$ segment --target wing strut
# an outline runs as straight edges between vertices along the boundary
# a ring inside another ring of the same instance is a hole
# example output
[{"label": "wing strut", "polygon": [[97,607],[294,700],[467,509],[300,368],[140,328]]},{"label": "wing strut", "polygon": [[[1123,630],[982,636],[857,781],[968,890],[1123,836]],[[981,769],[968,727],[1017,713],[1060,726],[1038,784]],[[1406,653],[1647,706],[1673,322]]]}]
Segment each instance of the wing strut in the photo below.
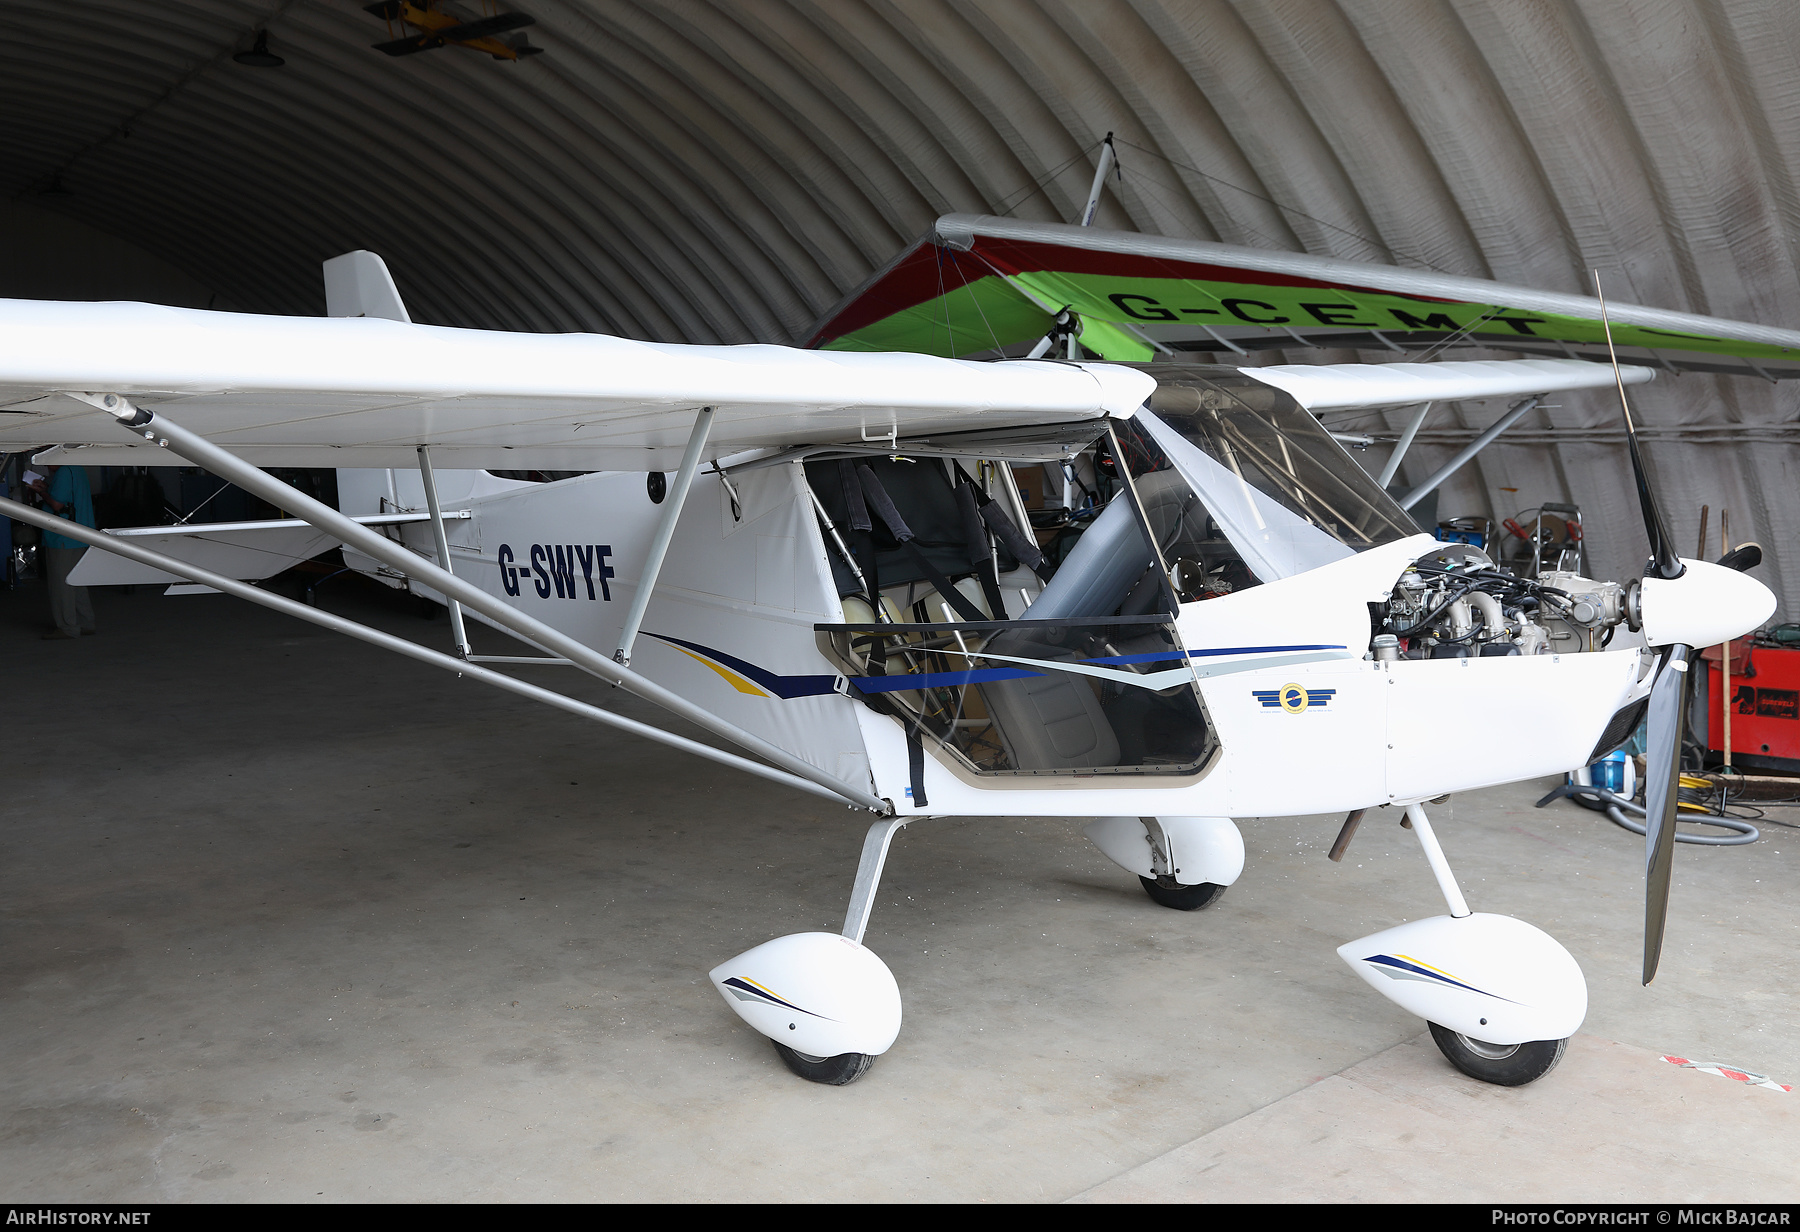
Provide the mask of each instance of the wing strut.
[{"label": "wing strut", "polygon": [[1497,437],[1540,403],[1542,395],[1532,395],[1516,403],[1497,421],[1422,484],[1399,500],[1401,507],[1409,510],[1420,500],[1438,487]]},{"label": "wing strut", "polygon": [[1400,465],[1434,403],[1426,400],[1420,407],[1401,435],[1377,482],[1386,491],[1398,473]]},{"label": "wing strut", "polygon": [[427,561],[403,545],[366,529],[349,517],[304,494],[168,418],[135,406],[116,393],[74,395],[115,416],[125,428],[166,446],[189,461],[295,514],[363,553],[439,591],[545,651],[562,656],[589,673],[695,723],[795,775],[818,784],[861,807],[889,816],[892,806],[866,790],[847,784],[816,766],[718,716],[642,675],[619,665],[587,645],[515,609],[484,590]]},{"label": "wing strut", "polygon": [[[439,564],[445,571],[454,572],[428,448],[421,444],[417,449],[420,473],[426,499]],[[467,636],[460,603],[453,597],[445,596],[457,657],[466,660],[473,654],[473,648]]]},{"label": "wing strut", "polygon": [[622,667],[629,665],[632,650],[667,551],[686,500],[715,416],[714,407],[702,407],[697,415],[672,490],[668,493],[663,513],[648,551],[633,602],[624,623],[613,659]]},{"label": "wing strut", "polygon": [[835,802],[843,802],[846,793],[620,715],[420,645],[151,550],[1,497],[0,514],[73,538],[98,548],[389,650],[637,735]]}]

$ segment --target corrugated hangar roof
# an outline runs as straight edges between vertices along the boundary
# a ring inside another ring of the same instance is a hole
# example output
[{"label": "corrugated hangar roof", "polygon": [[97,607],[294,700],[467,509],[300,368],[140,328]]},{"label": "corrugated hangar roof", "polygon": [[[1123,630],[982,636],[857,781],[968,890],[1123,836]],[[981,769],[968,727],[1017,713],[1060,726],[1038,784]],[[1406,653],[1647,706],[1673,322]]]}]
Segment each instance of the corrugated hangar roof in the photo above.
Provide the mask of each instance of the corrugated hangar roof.
[{"label": "corrugated hangar roof", "polygon": [[[539,55],[507,62],[454,46],[396,58],[375,50],[389,24],[349,0],[9,1],[0,17],[0,183],[8,197],[96,226],[164,258],[243,311],[321,313],[320,261],[358,247],[384,254],[416,321],[517,330],[589,330],[664,341],[798,341],[830,306],[947,212],[1069,222],[1081,209],[1100,138],[1115,131],[1123,170],[1095,220],[1104,227],[1403,265],[1581,294],[1597,266],[1619,300],[1772,325],[1800,327],[1800,6],[1691,0],[1242,0],[747,0],[737,3],[518,0]],[[1800,598],[1796,390],[1749,378],[1688,375],[1663,378],[1640,394],[1651,455],[1682,550],[1693,546],[1700,503],[1732,507],[1734,538],[1756,537],[1772,550],[1764,576],[1790,601]],[[1504,516],[1543,500],[1577,500],[1604,533],[1595,567],[1628,574],[1643,550],[1614,407],[1595,395],[1572,395],[1513,430],[1445,489],[1441,512]],[[1422,475],[1500,411],[1461,405],[1427,429],[1406,470]],[[1347,361],[1349,353],[1259,352],[1256,362]],[[236,63],[261,30],[280,68]],[[1374,418],[1354,426],[1384,437],[1400,425]]]}]

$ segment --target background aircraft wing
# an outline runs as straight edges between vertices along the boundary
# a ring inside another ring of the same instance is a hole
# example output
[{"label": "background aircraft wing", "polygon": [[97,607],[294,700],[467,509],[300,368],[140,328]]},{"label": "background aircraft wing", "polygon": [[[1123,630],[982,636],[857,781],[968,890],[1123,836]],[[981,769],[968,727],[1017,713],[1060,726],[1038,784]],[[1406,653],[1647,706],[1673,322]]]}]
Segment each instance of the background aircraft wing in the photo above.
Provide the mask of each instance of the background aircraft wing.
[{"label": "background aircraft wing", "polygon": [[[1080,314],[1083,351],[1113,360],[1169,359],[1181,353],[1308,347],[1411,351],[1467,345],[1568,359],[1607,361],[1598,300],[1409,268],[1230,245],[986,216],[951,214],[819,321],[807,345],[832,350],[911,350],[944,356],[989,353],[1042,338],[1064,306]],[[1612,326],[1622,359],[1663,368],[1758,375],[1769,379],[1800,379],[1800,332],[1697,315],[1612,303]]]},{"label": "background aircraft wing", "polygon": [[670,470],[676,467],[699,407],[716,407],[708,458],[755,448],[909,437],[968,429],[1065,423],[1136,411],[1155,383],[1131,369],[1050,362],[980,363],[915,354],[845,354],[769,346],[694,346],[655,344],[593,334],[520,334],[424,326],[377,318],[281,318],[122,303],[73,303],[0,300],[0,451],[78,444],[85,464],[185,464],[66,392],[117,392],[204,435],[258,466],[416,467],[415,446],[428,443],[439,468]]},{"label": "background aircraft wing", "polygon": [[[1578,389],[1613,388],[1616,377],[1610,365],[1563,359],[1557,360],[1452,361],[1425,363],[1286,365],[1241,368],[1243,375],[1284,390],[1313,412],[1525,395]],[[1653,368],[1621,365],[1619,376],[1626,384],[1641,384],[1654,378]]]}]

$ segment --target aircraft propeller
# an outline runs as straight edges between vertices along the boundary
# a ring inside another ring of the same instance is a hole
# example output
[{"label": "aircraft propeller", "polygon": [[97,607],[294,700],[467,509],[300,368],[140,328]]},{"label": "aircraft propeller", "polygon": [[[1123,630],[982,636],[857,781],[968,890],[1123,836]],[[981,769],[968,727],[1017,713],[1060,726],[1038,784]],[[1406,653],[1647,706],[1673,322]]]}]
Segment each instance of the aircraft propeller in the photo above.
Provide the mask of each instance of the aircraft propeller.
[{"label": "aircraft propeller", "polygon": [[1656,975],[1664,933],[1672,874],[1679,766],[1680,737],[1685,725],[1689,691],[1685,675],[1693,648],[1679,643],[1668,648],[1651,690],[1647,721],[1645,803],[1646,807],[1646,897],[1642,983],[1648,985]]},{"label": "aircraft propeller", "polygon": [[1687,673],[1696,645],[1713,645],[1717,639],[1695,637],[1695,633],[1723,627],[1725,642],[1760,624],[1774,608],[1774,595],[1741,573],[1761,561],[1761,548],[1749,543],[1711,564],[1679,559],[1649,480],[1613,346],[1605,301],[1597,269],[1594,275],[1609,352],[1612,359],[1633,471],[1651,553],[1644,575],[1631,596],[1649,645],[1663,647],[1662,660],[1651,688],[1647,714],[1645,803],[1646,895],[1642,983],[1648,986],[1657,972],[1665,928],[1672,876],[1681,738],[1685,729],[1690,692]]}]

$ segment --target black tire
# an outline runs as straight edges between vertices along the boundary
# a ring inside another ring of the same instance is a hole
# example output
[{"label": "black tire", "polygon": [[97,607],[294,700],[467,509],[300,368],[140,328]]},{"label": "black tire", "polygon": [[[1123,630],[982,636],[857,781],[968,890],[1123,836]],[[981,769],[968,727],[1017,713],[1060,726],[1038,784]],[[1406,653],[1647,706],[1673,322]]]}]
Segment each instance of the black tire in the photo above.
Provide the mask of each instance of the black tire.
[{"label": "black tire", "polygon": [[776,1041],[771,1041],[780,1057],[792,1072],[810,1081],[827,1085],[840,1086],[847,1085],[863,1075],[871,1067],[874,1057],[868,1054],[848,1053],[823,1058],[801,1053]]},{"label": "black tire", "polygon": [[1226,887],[1212,883],[1203,883],[1196,885],[1183,885],[1175,881],[1173,877],[1165,876],[1154,879],[1139,876],[1140,880],[1147,894],[1159,905],[1177,910],[1190,911],[1201,909],[1216,901]]},{"label": "black tire", "polygon": [[1494,1045],[1474,1040],[1435,1023],[1429,1023],[1430,1029],[1438,1048],[1454,1066],[1471,1077],[1493,1084],[1507,1086],[1522,1086],[1537,1080],[1554,1069],[1564,1056],[1568,1039],[1534,1041],[1508,1046]]}]

